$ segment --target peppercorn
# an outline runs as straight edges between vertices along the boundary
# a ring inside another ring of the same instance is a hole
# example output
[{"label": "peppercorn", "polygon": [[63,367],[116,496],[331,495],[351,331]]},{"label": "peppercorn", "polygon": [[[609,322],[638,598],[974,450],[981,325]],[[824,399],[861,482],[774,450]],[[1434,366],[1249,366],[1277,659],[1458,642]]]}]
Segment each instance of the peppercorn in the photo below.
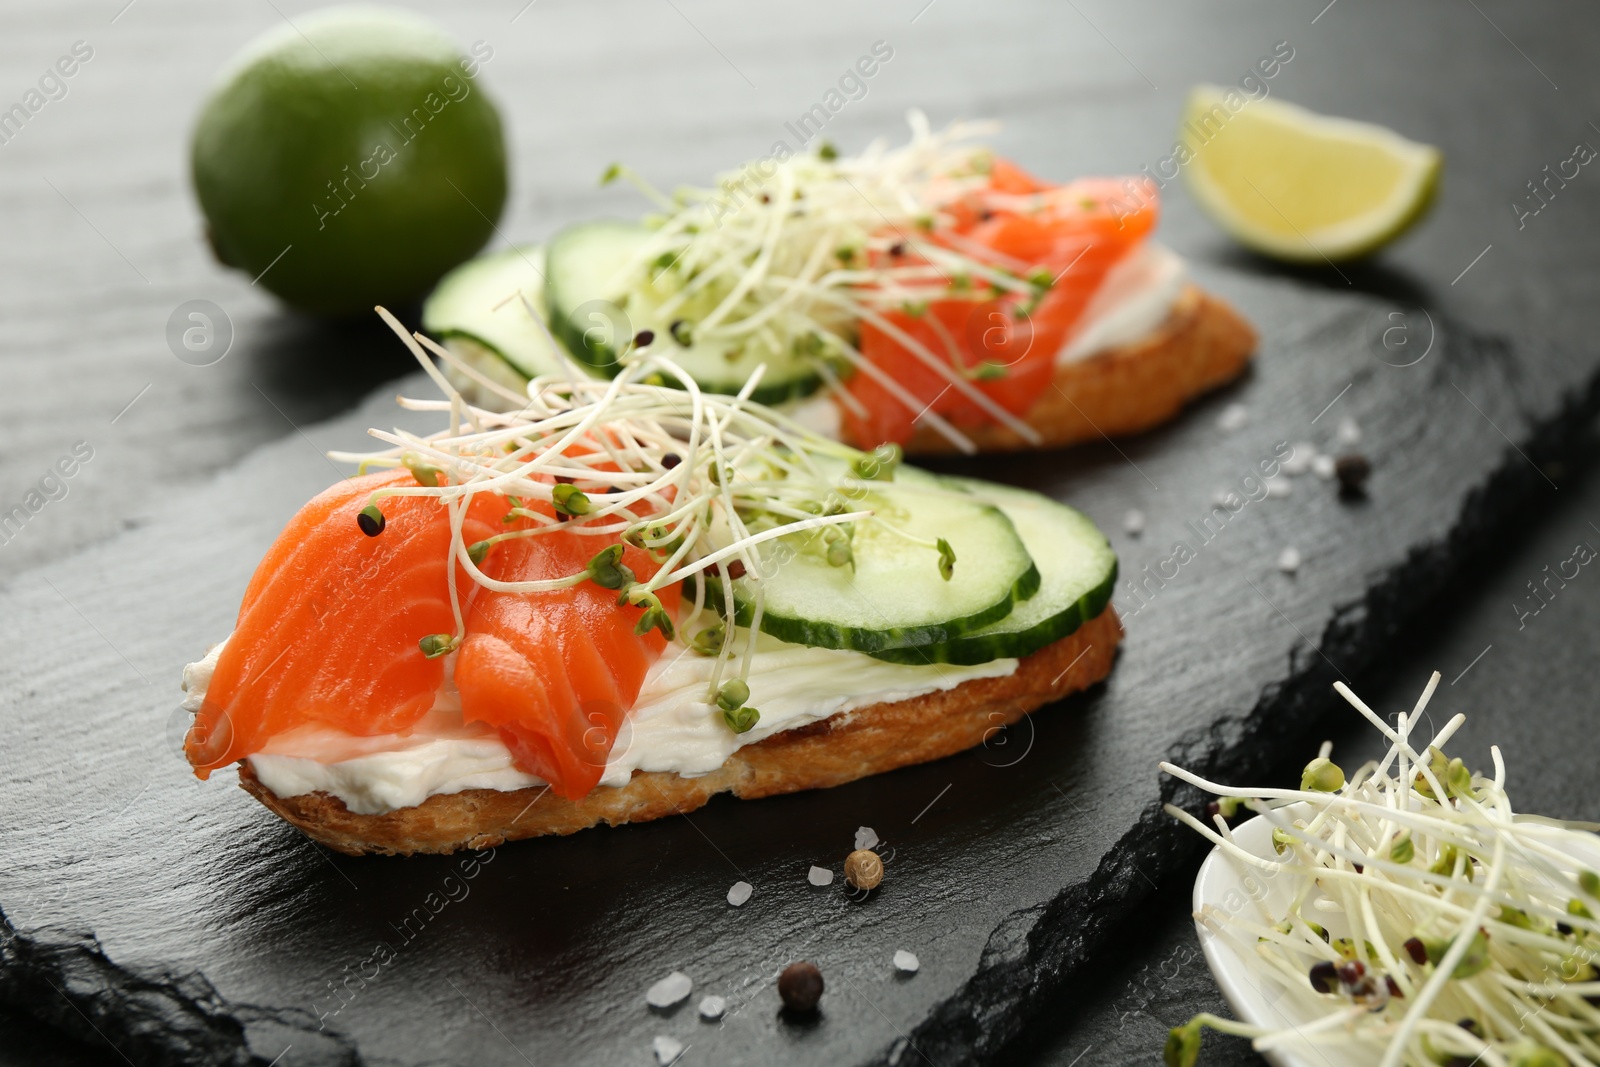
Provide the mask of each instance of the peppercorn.
[{"label": "peppercorn", "polygon": [[860,890],[873,890],[881,884],[884,872],[883,863],[877,853],[869,849],[859,849],[850,853],[845,862],[845,876],[848,883],[853,887]]},{"label": "peppercorn", "polygon": [[1427,955],[1426,948],[1421,940],[1415,936],[1406,940],[1403,944],[1405,950],[1414,963],[1421,965],[1427,962]]},{"label": "peppercorn", "polygon": [[889,254],[894,257],[898,257],[905,254],[906,248],[904,242],[898,242],[891,245],[889,249]]},{"label": "peppercorn", "polygon": [[1349,454],[1338,458],[1335,463],[1335,474],[1339,482],[1341,495],[1349,497],[1357,497],[1365,495],[1365,484],[1371,472],[1372,467],[1369,458],[1360,454]]},{"label": "peppercorn", "polygon": [[1316,992],[1325,994],[1333,992],[1339,981],[1339,975],[1337,966],[1329,961],[1319,961],[1310,968],[1309,975],[1309,980],[1312,987]]},{"label": "peppercorn", "polygon": [[666,453],[661,460],[663,468],[669,470],[673,469],[682,462],[682,458],[675,453]]},{"label": "peppercorn", "polygon": [[639,331],[634,338],[634,343],[636,347],[642,348],[653,343],[655,336],[654,331],[649,329],[644,329]]},{"label": "peppercorn", "polygon": [[809,1014],[815,1012],[824,989],[824,983],[820,971],[814,963],[803,961],[788,965],[780,974],[778,980],[778,991],[786,1010],[799,1014]]}]

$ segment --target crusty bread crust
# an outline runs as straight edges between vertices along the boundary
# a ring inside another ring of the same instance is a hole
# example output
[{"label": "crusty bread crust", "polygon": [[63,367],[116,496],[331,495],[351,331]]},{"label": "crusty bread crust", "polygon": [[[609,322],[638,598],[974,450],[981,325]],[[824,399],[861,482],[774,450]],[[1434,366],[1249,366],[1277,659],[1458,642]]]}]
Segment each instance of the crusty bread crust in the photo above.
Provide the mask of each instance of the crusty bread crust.
[{"label": "crusty bread crust", "polygon": [[[1189,401],[1239,375],[1255,351],[1257,337],[1252,327],[1229,305],[1190,284],[1180,295],[1163,326],[1146,338],[1057,367],[1054,379],[1025,420],[1043,436],[1041,444],[1034,445],[1009,428],[996,424],[962,429],[982,453],[1066,446],[1088,440],[1139,433],[1171,419]],[[908,454],[950,454],[958,450],[937,431],[921,424],[906,448]]]},{"label": "crusty bread crust", "polygon": [[494,846],[506,841],[552,834],[569,834],[602,822],[612,825],[645,821],[694,810],[722,791],[747,799],[838,785],[900,767],[946,757],[987,741],[996,731],[1044,705],[1097,683],[1109,674],[1123,630],[1110,606],[1070,635],[1025,658],[1012,675],[968,681],[952,689],[898,702],[871,705],[773,736],[737,751],[719,770],[694,779],[667,772],[637,772],[624,787],[599,787],[575,802],[535,788],[512,791],[474,790],[430,797],[420,805],[374,816],[351,813],[338,798],[319,792],[290,797],[278,797],[259,781],[246,760],[240,763],[240,785],[277,814],[329,848],[352,855],[435,853]]}]

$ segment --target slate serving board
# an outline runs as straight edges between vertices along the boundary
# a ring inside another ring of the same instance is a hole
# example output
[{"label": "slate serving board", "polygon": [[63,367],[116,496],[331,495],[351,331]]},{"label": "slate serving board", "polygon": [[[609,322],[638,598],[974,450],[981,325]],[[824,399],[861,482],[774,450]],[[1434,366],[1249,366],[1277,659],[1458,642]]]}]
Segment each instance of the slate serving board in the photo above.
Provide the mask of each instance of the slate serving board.
[{"label": "slate serving board", "polygon": [[[92,35],[100,56],[64,100],[4,151],[20,239],[0,247],[0,306],[20,343],[53,359],[17,361],[6,398],[8,486],[30,480],[69,429],[108,443],[78,490],[6,554],[0,682],[8,710],[1,756],[0,1003],[136,1062],[650,1062],[649,1039],[666,1033],[691,1046],[685,1062],[958,1062],[999,1049],[1105,949],[1109,934],[1184,862],[1183,848],[1153,811],[1162,755],[1238,773],[1301,751],[1293,734],[1327,710],[1327,681],[1363,666],[1539,493],[1592,405],[1589,351],[1532,340],[1527,322],[1582,339],[1591,327],[1593,195],[1580,182],[1522,234],[1505,214],[1505,199],[1584,128],[1580,84],[1595,31],[1548,6],[1287,7],[1267,13],[1243,2],[1177,14],[1160,7],[794,5],[751,21],[736,4],[624,5],[601,13],[559,2],[508,13],[487,2],[450,12],[452,33],[495,41],[501,59],[484,75],[512,119],[520,196],[502,227],[517,240],[629,203],[588,183],[614,157],[637,161],[670,185],[765,149],[781,117],[804,110],[866,43],[892,39],[900,63],[837,120],[842,145],[893,130],[904,107],[1007,119],[1000,146],[1048,175],[1131,170],[1159,154],[1187,81],[1228,81],[1282,38],[1301,50],[1273,91],[1441,141],[1453,163],[1435,220],[1377,269],[1287,277],[1230,253],[1174,185],[1161,233],[1263,329],[1263,358],[1251,378],[1166,430],[1135,442],[1016,462],[1004,475],[1077,501],[1112,532],[1130,574],[1169,557],[1176,540],[1282,439],[1330,444],[1338,420],[1353,416],[1377,465],[1369,504],[1350,507],[1305,478],[1288,499],[1250,503],[1130,621],[1127,650],[1107,687],[1058,707],[986,750],[822,794],[710,807],[688,819],[501,848],[412,941],[393,929],[460,870],[449,860],[348,860],[321,852],[223,782],[193,783],[175,760],[176,669],[227,630],[247,573],[290,511],[336,475],[316,449],[352,445],[364,425],[394,421],[385,399],[333,424],[310,424],[401,366],[369,332],[318,328],[280,315],[256,290],[206,264],[181,179],[185,120],[216,65],[277,15],[187,2],[117,11],[83,2],[20,26],[4,61],[23,74],[78,35]],[[173,363],[160,337],[170,307],[194,295],[221,299],[237,319],[239,350],[206,374]],[[873,825],[895,850],[887,889],[863,905],[805,884],[811,862],[837,866],[860,824]],[[1420,302],[1518,328],[1516,345],[1437,317],[1437,347],[1414,368],[1381,345],[1379,329]],[[820,961],[831,985],[819,1023],[797,1028],[777,1018],[771,973],[803,955]],[[647,1012],[643,989],[676,967],[735,1006],[721,1027]],[[381,938],[395,956],[333,1017],[329,985],[370,966]],[[1215,421],[1226,403],[1244,402],[1253,420],[1229,436]],[[901,946],[919,953],[922,973],[899,980],[888,959]],[[1292,542],[1307,562],[1291,581],[1271,561]],[[741,875],[758,889],[741,911],[722,900]],[[1149,516],[1142,541],[1119,534],[1125,509]],[[210,478],[293,423],[301,429]]]},{"label": "slate serving board", "polygon": [[[1033,717],[976,752],[833,790],[757,802],[718,801],[690,817],[503,847],[479,858],[351,859],[327,854],[219,778],[198,784],[177,759],[176,668],[226,632],[245,578],[288,514],[336,474],[318,450],[356,444],[365,425],[395,423],[387,391],[355,412],[264,448],[211,484],[175,495],[138,530],[20,579],[0,596],[0,611],[31,637],[0,649],[0,688],[21,695],[6,752],[0,898],[17,933],[0,958],[6,999],[70,1023],[62,991],[119,1047],[270,1060],[292,1044],[295,1062],[645,1062],[654,1035],[674,1036],[707,1062],[951,1062],[1000,1046],[1082,960],[1084,951],[1184,857],[1152,812],[1162,791],[1154,764],[1181,749],[1190,765],[1246,768],[1297,736],[1333,678],[1362,667],[1404,616],[1405,597],[1427,597],[1495,516],[1547,479],[1536,465],[1593,409],[1592,362],[1554,348],[1521,350],[1442,322],[1429,359],[1397,369],[1373,338],[1384,308],[1373,300],[1208,272],[1201,280],[1239,304],[1263,332],[1260,360],[1249,378],[1166,429],[1135,441],[1015,461],[1006,476],[1081,504],[1109,531],[1135,506],[1149,515],[1142,538],[1116,537],[1131,580],[1187,542],[1195,554],[1129,619],[1129,641],[1108,684]],[[1212,508],[1218,490],[1238,489],[1280,441],[1314,440],[1330,450],[1342,420],[1353,420],[1376,467],[1366,502],[1345,501],[1313,475],[1296,478],[1291,496],[1247,502],[1223,524]],[[805,882],[810,864],[839,868],[859,825],[872,826],[894,851],[885,888],[865,903]],[[781,1020],[772,978],[786,961],[816,959],[830,983],[822,1016],[809,1026]],[[645,987],[676,968],[732,1005],[722,1024],[701,1023],[690,1006],[662,1017],[644,1007]],[[106,960],[39,930],[61,922],[92,928]],[[1297,576],[1279,574],[1273,560],[1291,542],[1306,559]],[[898,978],[889,959],[903,947],[923,960],[916,977]],[[1237,402],[1250,416],[1241,430],[1220,430],[1218,412]],[[739,878],[756,886],[750,902],[735,910],[723,898]]]}]

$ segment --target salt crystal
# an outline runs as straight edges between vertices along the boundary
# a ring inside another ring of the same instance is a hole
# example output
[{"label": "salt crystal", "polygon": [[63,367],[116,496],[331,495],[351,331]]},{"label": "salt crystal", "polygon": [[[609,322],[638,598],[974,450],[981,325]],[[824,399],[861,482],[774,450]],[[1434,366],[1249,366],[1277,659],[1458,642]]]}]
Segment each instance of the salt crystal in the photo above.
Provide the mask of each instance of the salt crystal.
[{"label": "salt crystal", "polygon": [[675,971],[651,986],[646,995],[647,1002],[651,1007],[662,1009],[669,1008],[681,1002],[688,997],[692,989],[692,979],[681,971]]},{"label": "salt crystal", "polygon": [[902,949],[895,952],[893,958],[894,966],[900,971],[907,974],[916,973],[921,965],[917,955]]},{"label": "salt crystal", "polygon": [[1234,403],[1227,406],[1218,418],[1217,424],[1219,428],[1226,432],[1233,432],[1243,427],[1248,422],[1248,409],[1242,404]]},{"label": "salt crystal", "polygon": [[1234,505],[1238,503],[1240,499],[1236,493],[1231,490],[1217,490],[1213,495],[1212,500],[1213,506],[1227,508],[1234,511]]},{"label": "salt crystal", "polygon": [[710,995],[703,998],[698,1007],[699,1014],[704,1020],[715,1021],[721,1018],[726,1010],[726,1001],[724,997]]},{"label": "salt crystal", "polygon": [[653,1039],[653,1050],[658,1063],[664,1067],[673,1063],[683,1054],[684,1046],[680,1041],[668,1036],[658,1036]]},{"label": "salt crystal", "polygon": [[734,883],[727,893],[727,900],[729,904],[737,907],[742,905],[750,899],[753,889],[751,884],[742,880]]},{"label": "salt crystal", "polygon": [[1346,417],[1340,423],[1336,432],[1338,441],[1343,444],[1352,445],[1360,441],[1362,434],[1358,425],[1351,417]]},{"label": "salt crystal", "polygon": [[1293,483],[1285,476],[1266,480],[1266,489],[1269,496],[1280,498],[1290,496],[1293,490]]},{"label": "salt crystal", "polygon": [[1145,516],[1143,512],[1137,509],[1131,509],[1126,512],[1123,521],[1124,530],[1131,536],[1137,536],[1142,533],[1145,527]]},{"label": "salt crystal", "polygon": [[872,827],[862,826],[855,833],[855,850],[874,849],[880,843],[880,839]]},{"label": "salt crystal", "polygon": [[1277,567],[1285,573],[1292,574],[1298,570],[1302,562],[1302,556],[1297,548],[1290,546],[1282,550],[1277,559]]},{"label": "salt crystal", "polygon": [[813,886],[822,887],[830,885],[834,879],[834,872],[830,869],[812,865],[808,873],[808,880]]},{"label": "salt crystal", "polygon": [[1291,455],[1280,463],[1281,472],[1288,475],[1295,476],[1305,473],[1310,469],[1317,455],[1316,446],[1311,442],[1294,442]]},{"label": "salt crystal", "polygon": [[1336,465],[1334,457],[1329,455],[1319,454],[1314,459],[1312,463],[1312,471],[1319,478],[1325,481],[1330,480],[1335,476],[1335,469]]}]

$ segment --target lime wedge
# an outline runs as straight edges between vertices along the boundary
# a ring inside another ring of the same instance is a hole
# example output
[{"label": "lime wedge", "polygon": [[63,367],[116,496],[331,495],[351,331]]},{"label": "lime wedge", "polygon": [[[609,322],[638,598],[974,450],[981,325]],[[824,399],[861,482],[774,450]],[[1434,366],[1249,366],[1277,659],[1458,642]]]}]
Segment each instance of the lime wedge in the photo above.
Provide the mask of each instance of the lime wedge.
[{"label": "lime wedge", "polygon": [[1295,262],[1341,261],[1367,255],[1395,240],[1427,212],[1437,186],[1443,158],[1436,148],[1409,140],[1380,125],[1324,116],[1272,99],[1249,100],[1236,90],[1202,84],[1191,92],[1179,133],[1191,190],[1208,214],[1240,243],[1267,256]]}]

